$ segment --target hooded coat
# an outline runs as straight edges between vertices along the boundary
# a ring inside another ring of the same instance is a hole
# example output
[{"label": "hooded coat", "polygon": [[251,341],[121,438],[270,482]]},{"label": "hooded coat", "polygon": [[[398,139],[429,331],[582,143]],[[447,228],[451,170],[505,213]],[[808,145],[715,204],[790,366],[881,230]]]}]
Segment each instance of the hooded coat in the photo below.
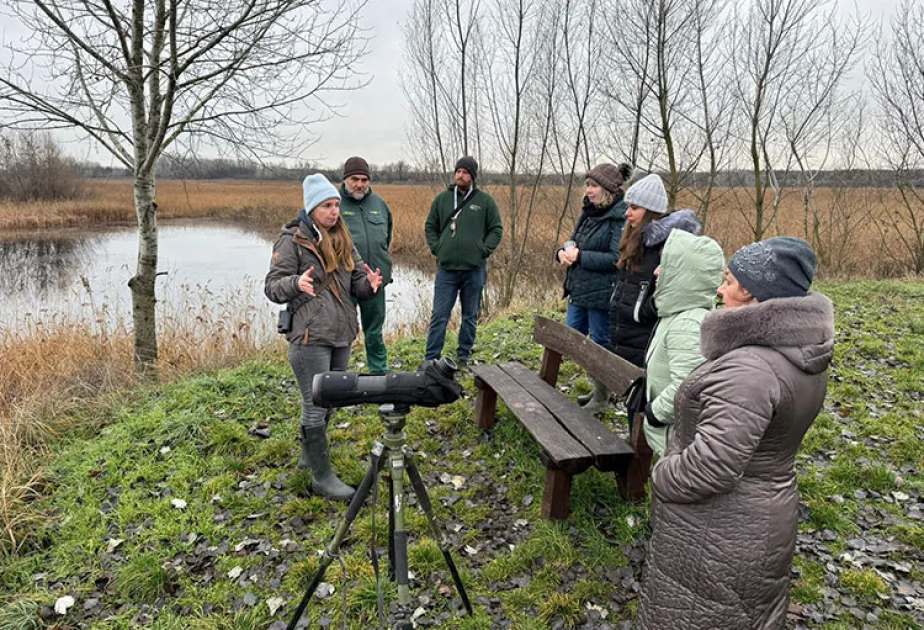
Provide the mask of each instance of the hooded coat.
[{"label": "hooded coat", "polygon": [[796,453],[805,434],[823,405],[834,342],[833,306],[822,294],[810,293],[803,297],[773,299],[755,305],[717,310],[706,317],[701,328],[701,349],[706,361],[681,384],[675,400],[676,432],[665,455],[652,468],[653,530],[639,608],[640,629],[709,630],[774,630],[784,628],[789,599],[790,574],[798,523],[798,491],[794,466]]},{"label": "hooded coat", "polygon": [[578,220],[571,238],[580,252],[577,262],[568,267],[564,284],[564,297],[569,297],[572,304],[583,308],[608,310],[610,298],[618,272],[616,266],[619,254],[619,244],[626,219],[625,214],[627,206],[623,200],[624,193],[619,189],[614,195],[614,203],[607,209],[597,209],[585,196],[582,214]]},{"label": "hooded coat", "polygon": [[696,233],[701,227],[692,210],[678,210],[648,224],[642,228],[643,249],[642,262],[638,269],[624,269],[619,272],[610,300],[610,350],[638,367],[644,364],[645,352],[658,317],[651,300],[655,282],[654,271],[660,263],[662,246],[673,229]]},{"label": "hooded coat", "polygon": [[661,256],[660,270],[653,296],[654,303],[659,319],[646,355],[647,397],[650,407],[649,413],[663,426],[657,427],[646,421],[644,427],[647,442],[657,454],[663,455],[674,425],[674,399],[680,384],[704,359],[700,351],[700,328],[704,319],[714,308],[717,290],[723,279],[724,256],[721,248],[713,239],[674,229],[664,244]]},{"label": "hooded coat", "polygon": [[309,215],[302,212],[299,222],[285,227],[274,245],[270,269],[265,278],[264,292],[268,299],[278,304],[287,304],[294,311],[291,331],[286,336],[290,343],[339,347],[350,346],[358,334],[356,307],[350,298],[355,297],[360,300],[372,298],[374,292],[363,270],[364,264],[355,247],[352,251],[354,266],[352,271],[340,266],[331,272],[334,277],[326,289],[319,291],[313,298],[298,287],[298,278],[313,266],[312,278],[317,291],[329,278],[317,249],[320,235]]}]

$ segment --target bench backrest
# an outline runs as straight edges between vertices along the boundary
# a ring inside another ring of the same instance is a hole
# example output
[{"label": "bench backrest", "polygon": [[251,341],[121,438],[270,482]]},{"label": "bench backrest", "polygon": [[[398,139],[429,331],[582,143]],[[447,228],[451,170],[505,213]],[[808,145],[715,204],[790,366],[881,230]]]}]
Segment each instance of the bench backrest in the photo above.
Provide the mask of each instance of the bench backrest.
[{"label": "bench backrest", "polygon": [[540,377],[550,385],[555,386],[562,356],[568,356],[617,395],[623,393],[635,379],[644,374],[643,370],[599,345],[577,331],[562,324],[546,318],[537,316],[535,320],[534,340],[545,348]]}]

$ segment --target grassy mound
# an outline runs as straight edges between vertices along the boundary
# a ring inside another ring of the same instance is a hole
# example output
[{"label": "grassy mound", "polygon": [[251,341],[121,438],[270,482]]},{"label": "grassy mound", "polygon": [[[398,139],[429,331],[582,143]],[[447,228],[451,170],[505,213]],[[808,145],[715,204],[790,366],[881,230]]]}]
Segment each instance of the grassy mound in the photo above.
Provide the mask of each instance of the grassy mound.
[{"label": "grassy mound", "polygon": [[[296,471],[298,392],[283,356],[130,395],[101,412],[95,422],[83,420],[83,434],[58,441],[41,505],[50,517],[30,550],[0,558],[0,628],[282,628],[290,617],[340,519],[344,506],[308,495],[309,474]],[[921,284],[866,283],[824,286],[836,304],[838,339],[826,408],[807,437],[797,464],[804,506],[793,584],[792,624],[829,628],[918,628],[924,615],[924,529],[921,518],[924,462],[924,290]],[[544,474],[534,443],[505,410],[492,434],[482,435],[472,423],[472,378],[464,376],[467,397],[435,410],[413,409],[406,430],[477,614],[472,619],[460,616],[461,605],[436,544],[413,498],[408,513],[412,607],[419,610],[417,625],[452,628],[616,628],[633,618],[649,529],[647,505],[625,505],[618,498],[614,476],[591,471],[575,478],[570,521],[554,525],[538,519]],[[372,536],[382,556],[387,546],[387,510],[381,499],[375,511],[365,506],[324,580],[330,585],[308,608],[312,627],[342,627],[345,610],[348,628],[375,627],[377,591],[368,554]],[[355,486],[362,479],[372,442],[381,437],[382,427],[374,407],[337,410],[331,424],[332,458],[343,479]],[[532,314],[506,316],[480,329],[475,358],[486,363],[517,359],[536,371],[541,349],[531,341]],[[390,349],[394,370],[414,370],[422,357],[423,339],[407,339]],[[589,383],[573,364],[565,361],[559,383],[571,395],[589,390]],[[54,612],[54,604],[67,595],[75,600],[64,615]],[[393,585],[383,584],[386,609],[397,598]],[[610,410],[606,420],[618,429],[623,420]],[[256,436],[254,428],[268,429],[269,438]]]}]

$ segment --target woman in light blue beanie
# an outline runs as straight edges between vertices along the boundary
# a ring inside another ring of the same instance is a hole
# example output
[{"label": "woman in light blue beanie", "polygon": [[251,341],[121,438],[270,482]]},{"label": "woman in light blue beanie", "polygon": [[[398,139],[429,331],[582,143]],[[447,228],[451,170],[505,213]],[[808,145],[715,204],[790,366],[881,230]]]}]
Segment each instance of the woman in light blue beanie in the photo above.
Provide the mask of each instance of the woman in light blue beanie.
[{"label": "woman in light blue beanie", "polygon": [[349,230],[340,215],[340,193],[321,173],[307,176],[303,183],[303,206],[297,219],[285,226],[274,246],[270,269],[265,280],[265,293],[270,300],[287,306],[280,316],[279,332],[286,335],[289,345],[288,357],[302,395],[300,468],[310,468],[313,474],[311,486],[315,492],[327,498],[349,500],[355,491],[339,479],[331,467],[327,431],[331,411],[315,406],[312,401],[312,382],[315,374],[332,370],[345,370],[348,364],[351,346],[358,333],[356,307],[351,298],[368,299],[376,293],[382,281],[381,271],[371,269],[362,260],[354,247]]}]

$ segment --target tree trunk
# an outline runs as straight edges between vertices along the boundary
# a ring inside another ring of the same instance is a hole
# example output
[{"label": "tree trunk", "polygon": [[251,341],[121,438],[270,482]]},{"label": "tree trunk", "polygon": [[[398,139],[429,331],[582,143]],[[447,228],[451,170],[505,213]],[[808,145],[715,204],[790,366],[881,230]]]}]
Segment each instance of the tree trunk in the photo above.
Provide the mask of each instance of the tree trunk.
[{"label": "tree trunk", "polygon": [[156,378],[156,361],[158,356],[155,311],[156,300],[155,293],[155,283],[157,272],[158,250],[158,237],[156,216],[155,189],[153,174],[137,175],[134,186],[134,196],[139,236],[136,274],[128,282],[132,294],[134,341],[134,355],[136,372],[147,378]]}]

